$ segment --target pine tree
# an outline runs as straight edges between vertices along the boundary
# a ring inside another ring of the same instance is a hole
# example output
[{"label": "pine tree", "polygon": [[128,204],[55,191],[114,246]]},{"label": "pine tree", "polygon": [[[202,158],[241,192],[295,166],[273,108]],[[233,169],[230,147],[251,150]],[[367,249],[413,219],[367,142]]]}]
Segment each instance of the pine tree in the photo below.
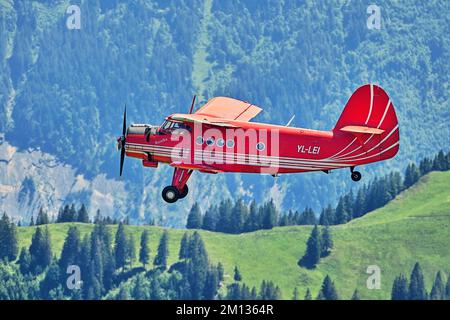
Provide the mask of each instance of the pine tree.
[{"label": "pine tree", "polygon": [[247,212],[247,208],[242,199],[238,199],[235,204],[232,211],[231,216],[230,224],[231,232],[234,233],[240,233],[242,232],[244,228],[244,224],[248,214]]},{"label": "pine tree", "polygon": [[198,232],[194,232],[191,239],[188,261],[186,267],[186,277],[189,283],[191,290],[191,299],[197,300],[203,298],[204,290],[206,281],[207,271],[209,269],[209,265],[208,258],[204,244]]},{"label": "pine tree", "polygon": [[51,262],[52,258],[51,243],[50,236],[47,226],[42,232],[42,229],[38,227],[32,237],[32,241],[29,248],[29,252],[31,257],[31,261],[30,268],[32,272],[36,274],[42,272]]},{"label": "pine tree", "polygon": [[261,228],[260,222],[260,218],[258,208],[255,201],[253,200],[250,205],[249,212],[249,214],[247,218],[245,223],[244,230],[247,232],[249,232],[257,230]]},{"label": "pine tree", "polygon": [[262,227],[265,229],[271,229],[277,225],[278,219],[278,211],[275,206],[275,204],[272,198],[270,201],[266,203],[263,207],[263,222]]},{"label": "pine tree", "polygon": [[32,214],[31,216],[29,226],[34,226],[35,225],[34,220],[34,218]]},{"label": "pine tree", "polygon": [[80,235],[79,231],[77,227],[71,226],[68,231],[63,247],[59,261],[59,266],[64,273],[69,265],[76,264],[80,249],[81,242]]},{"label": "pine tree", "polygon": [[405,171],[404,185],[406,189],[410,187],[418,181],[420,177],[420,173],[419,170],[415,164],[416,163],[412,163],[408,165]]},{"label": "pine tree", "polygon": [[299,221],[296,223],[299,225],[315,225],[317,222],[314,212],[312,209],[307,207],[302,213],[300,216]]},{"label": "pine tree", "polygon": [[72,203],[69,209],[69,215],[67,221],[68,222],[73,222],[77,221],[77,212],[75,206],[76,205]]},{"label": "pine tree", "polygon": [[323,300],[339,300],[338,296],[334,283],[328,275],[324,278],[319,295],[323,297]]},{"label": "pine tree", "polygon": [[118,227],[115,237],[115,245],[114,249],[115,263],[116,267],[120,269],[120,267],[123,271],[125,267],[126,266],[128,253],[127,250],[127,239],[125,231],[124,224],[121,222]]},{"label": "pine tree", "polygon": [[168,233],[166,229],[162,234],[157,251],[157,254],[154,260],[154,265],[156,266],[163,267],[165,270],[167,267],[167,260],[169,252],[168,249]]},{"label": "pine tree", "polygon": [[215,231],[217,226],[218,221],[217,210],[218,210],[217,207],[213,206],[214,207],[210,207],[206,212],[204,216],[203,221],[202,229],[211,231]]},{"label": "pine tree", "polygon": [[218,277],[219,281],[223,281],[224,279],[224,268],[222,264],[222,263],[219,262],[217,266]]},{"label": "pine tree", "polygon": [[100,209],[97,209],[96,214],[94,220],[94,224],[98,224],[102,222],[103,219],[102,218],[100,211]]},{"label": "pine tree", "polygon": [[447,282],[445,288],[445,298],[446,300],[450,300],[450,273],[447,278]]},{"label": "pine tree", "polygon": [[328,226],[324,226],[326,227],[323,229],[320,243],[321,245],[321,257],[325,257],[329,255],[331,250],[333,247],[333,242],[331,234]]},{"label": "pine tree", "polygon": [[49,220],[47,212],[41,207],[38,213],[35,225],[44,225],[49,223]]},{"label": "pine tree", "polygon": [[89,223],[89,215],[86,208],[84,204],[83,203],[79,210],[77,214],[77,221],[83,223]]},{"label": "pine tree", "polygon": [[191,229],[200,229],[202,226],[202,215],[198,203],[194,203],[192,207],[188,216],[186,227],[186,228]]},{"label": "pine tree", "polygon": [[354,219],[360,217],[366,213],[366,192],[365,188],[359,188],[355,200],[353,204],[353,214],[352,218]]},{"label": "pine tree", "polygon": [[335,213],[333,208],[329,205],[321,212],[319,223],[321,225],[334,225],[335,223]]},{"label": "pine tree", "polygon": [[312,295],[309,288],[307,288],[307,290],[305,294],[304,300],[312,300]]},{"label": "pine tree", "polygon": [[12,261],[16,259],[18,252],[18,247],[17,228],[15,224],[11,221],[5,212],[0,220],[0,261],[4,259],[7,261]]},{"label": "pine tree", "polygon": [[231,232],[230,223],[231,219],[232,203],[229,199],[226,200],[221,202],[219,206],[219,221],[216,228],[216,231],[221,232],[229,233]]},{"label": "pine tree", "polygon": [[52,295],[51,292],[59,286],[61,282],[61,273],[57,263],[53,262],[49,267],[46,273],[44,278],[40,283],[39,288],[40,286],[40,298],[43,299],[52,299]]},{"label": "pine tree", "polygon": [[305,254],[298,262],[299,266],[305,267],[310,269],[315,267],[319,261],[321,253],[320,234],[317,225],[315,225],[307,242],[307,246]]},{"label": "pine tree", "polygon": [[188,233],[186,232],[185,232],[181,240],[179,254],[179,258],[180,260],[185,259],[189,256],[189,250],[190,238]]},{"label": "pine tree", "polygon": [[203,298],[207,300],[211,300],[215,299],[219,287],[220,281],[218,277],[218,273],[217,268],[210,268],[207,273],[203,293]]},{"label": "pine tree", "polygon": [[434,160],[433,163],[433,170],[439,171],[443,171],[446,170],[447,166],[446,156],[442,150],[441,149],[437,155],[436,155]]},{"label": "pine tree", "polygon": [[242,277],[238,267],[236,266],[235,265],[234,272],[234,281],[238,282],[242,280]]},{"label": "pine tree", "polygon": [[23,248],[21,249],[18,261],[20,272],[24,275],[28,274],[31,270],[30,269],[31,261],[31,257],[29,252],[25,247],[21,247]]},{"label": "pine tree", "polygon": [[352,296],[351,300],[361,300],[360,295],[358,289],[355,289],[355,290]]},{"label": "pine tree", "polygon": [[140,245],[139,260],[143,265],[144,269],[149,262],[150,258],[149,239],[149,234],[148,230],[144,230],[146,231],[143,231],[141,236]]},{"label": "pine tree", "polygon": [[442,275],[440,271],[438,271],[435,278],[432,289],[430,295],[430,300],[444,300],[445,298],[445,288],[444,283],[442,277]]},{"label": "pine tree", "polygon": [[401,275],[397,276],[394,281],[391,293],[391,299],[394,300],[407,300],[409,299],[408,286],[408,282],[406,278],[402,273]]},{"label": "pine tree", "polygon": [[136,252],[134,239],[133,234],[130,233],[127,238],[127,247],[126,251],[127,255],[127,263],[131,269],[131,267],[136,258]]},{"label": "pine tree", "polygon": [[90,274],[91,270],[91,250],[90,235],[86,234],[83,238],[81,243],[81,247],[77,261],[79,261],[80,270],[83,277],[82,294],[83,298],[87,298],[89,294],[89,289],[91,285],[92,278]]},{"label": "pine tree", "polygon": [[298,289],[299,288],[295,287],[293,293],[292,300],[299,300],[299,294]]},{"label": "pine tree", "polygon": [[427,298],[427,294],[425,288],[424,280],[422,271],[419,263],[417,261],[410,276],[409,291],[409,300],[426,300]]},{"label": "pine tree", "polygon": [[339,200],[338,204],[335,211],[336,223],[337,224],[343,224],[349,221],[351,216],[348,208],[347,205],[346,197],[341,197]]}]

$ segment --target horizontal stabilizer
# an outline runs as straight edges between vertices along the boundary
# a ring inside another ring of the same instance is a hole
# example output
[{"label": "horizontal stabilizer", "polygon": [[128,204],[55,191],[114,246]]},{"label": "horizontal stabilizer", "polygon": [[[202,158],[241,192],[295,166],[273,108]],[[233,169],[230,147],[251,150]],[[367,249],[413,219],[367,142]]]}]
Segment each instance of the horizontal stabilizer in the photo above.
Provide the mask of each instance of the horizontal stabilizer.
[{"label": "horizontal stabilizer", "polygon": [[346,126],[339,129],[342,131],[353,133],[358,133],[373,134],[378,135],[382,134],[385,130],[380,129],[366,126]]}]

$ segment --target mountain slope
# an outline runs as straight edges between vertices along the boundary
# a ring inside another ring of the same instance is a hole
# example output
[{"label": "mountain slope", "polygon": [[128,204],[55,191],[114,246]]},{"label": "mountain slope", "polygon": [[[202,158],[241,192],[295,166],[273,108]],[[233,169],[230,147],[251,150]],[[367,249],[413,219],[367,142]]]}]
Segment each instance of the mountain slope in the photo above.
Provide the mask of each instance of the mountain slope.
[{"label": "mountain slope", "polygon": [[[295,113],[294,125],[326,130],[333,126],[351,93],[363,83],[377,82],[387,90],[397,110],[401,133],[401,151],[393,160],[364,168],[364,180],[394,168],[403,169],[407,162],[435,152],[437,147],[449,148],[449,67],[450,51],[448,14],[450,5],[449,1],[385,1],[382,5],[382,26],[379,31],[366,28],[368,1],[343,1],[330,5],[329,1],[228,1],[206,0],[184,1],[80,1],[81,30],[66,29],[68,2],[63,0],[0,0],[0,134],[4,134],[6,141],[21,151],[38,147],[90,179],[102,174],[117,180],[118,158],[115,147],[115,138],[120,132],[122,108],[127,102],[130,122],[159,124],[167,114],[186,111],[195,92],[204,100],[219,95],[230,96],[253,102],[265,109],[258,120],[284,124]],[[194,199],[209,204],[223,197],[265,200],[272,195],[280,207],[299,209],[309,206],[318,209],[353,186],[347,170],[326,176],[321,173],[283,176],[276,180],[258,175],[229,175],[211,176],[195,174],[190,182],[192,195],[170,207],[161,201],[160,190],[170,182],[171,169],[166,167],[156,170],[143,170],[139,161],[127,161],[125,167],[125,194],[118,195],[127,199],[127,215],[134,219],[154,217],[171,226],[181,226]],[[41,203],[35,202],[26,208],[31,211]],[[85,198],[87,205],[95,211],[94,203]],[[10,208],[0,201],[0,211]],[[42,205],[51,207],[50,200]]]},{"label": "mountain slope", "polygon": [[[322,260],[315,270],[307,270],[297,266],[297,262],[305,250],[305,244],[311,230],[309,226],[280,227],[251,233],[236,235],[199,231],[205,242],[208,253],[213,262],[221,262],[225,265],[226,282],[232,281],[232,272],[234,265],[239,265],[245,283],[258,286],[263,279],[272,280],[281,287],[284,299],[290,299],[295,286],[302,296],[308,286],[315,296],[325,275],[329,274],[335,282],[342,298],[349,298],[356,286],[364,299],[386,299],[390,297],[390,291],[394,277],[400,273],[409,273],[414,263],[418,260],[422,265],[428,290],[430,290],[433,277],[438,270],[450,272],[450,248],[448,244],[450,237],[450,171],[447,172],[433,172],[425,176],[414,186],[401,194],[387,205],[347,224],[330,227],[335,245],[330,256]],[[154,256],[163,229],[158,227],[130,226],[128,230],[133,232],[137,247],[140,234],[144,229],[150,230],[150,247]],[[371,265],[377,265],[381,270],[381,290],[366,289],[366,268]],[[55,252],[60,252],[69,224],[49,225]],[[177,258],[179,243],[185,230],[169,229],[170,253],[169,262],[174,263]],[[29,246],[35,227],[21,227],[19,232],[21,246]],[[93,229],[92,225],[78,224],[83,235]],[[115,231],[116,227],[111,225],[111,232]]]}]

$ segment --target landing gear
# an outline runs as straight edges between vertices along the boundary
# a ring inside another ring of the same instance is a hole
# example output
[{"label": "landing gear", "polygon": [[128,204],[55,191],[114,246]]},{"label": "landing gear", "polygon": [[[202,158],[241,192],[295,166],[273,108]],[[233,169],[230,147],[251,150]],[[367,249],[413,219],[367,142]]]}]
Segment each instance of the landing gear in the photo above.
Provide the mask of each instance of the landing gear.
[{"label": "landing gear", "polygon": [[163,189],[162,194],[162,196],[164,200],[168,203],[173,203],[177,201],[179,197],[179,193],[177,188],[173,186],[167,186]]},{"label": "landing gear", "polygon": [[186,183],[192,173],[192,170],[185,169],[175,168],[172,180],[172,185],[165,187],[162,192],[162,197],[165,201],[169,203],[175,203],[178,199],[182,199],[186,197],[189,191],[188,187]]},{"label": "landing gear", "polygon": [[362,176],[360,172],[356,171],[354,171],[354,167],[351,167],[351,179],[356,182],[360,180]]},{"label": "landing gear", "polygon": [[188,184],[185,184],[181,192],[180,191],[179,199],[182,199],[186,197],[189,191],[189,189],[187,185]]}]

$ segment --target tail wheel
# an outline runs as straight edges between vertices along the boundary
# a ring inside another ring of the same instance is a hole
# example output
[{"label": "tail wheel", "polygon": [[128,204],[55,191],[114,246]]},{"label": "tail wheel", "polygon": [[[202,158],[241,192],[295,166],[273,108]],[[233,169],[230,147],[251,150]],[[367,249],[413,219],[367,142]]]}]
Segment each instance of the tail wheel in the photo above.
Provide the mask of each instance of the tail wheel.
[{"label": "tail wheel", "polygon": [[179,195],[179,199],[182,199],[186,197],[189,191],[189,189],[187,185],[185,184],[182,190]]},{"label": "tail wheel", "polygon": [[162,191],[162,198],[168,203],[173,203],[177,201],[180,197],[180,195],[176,187],[172,186],[166,186]]},{"label": "tail wheel", "polygon": [[353,171],[351,174],[351,179],[356,182],[360,180],[362,176],[361,177],[361,173],[357,171]]}]

